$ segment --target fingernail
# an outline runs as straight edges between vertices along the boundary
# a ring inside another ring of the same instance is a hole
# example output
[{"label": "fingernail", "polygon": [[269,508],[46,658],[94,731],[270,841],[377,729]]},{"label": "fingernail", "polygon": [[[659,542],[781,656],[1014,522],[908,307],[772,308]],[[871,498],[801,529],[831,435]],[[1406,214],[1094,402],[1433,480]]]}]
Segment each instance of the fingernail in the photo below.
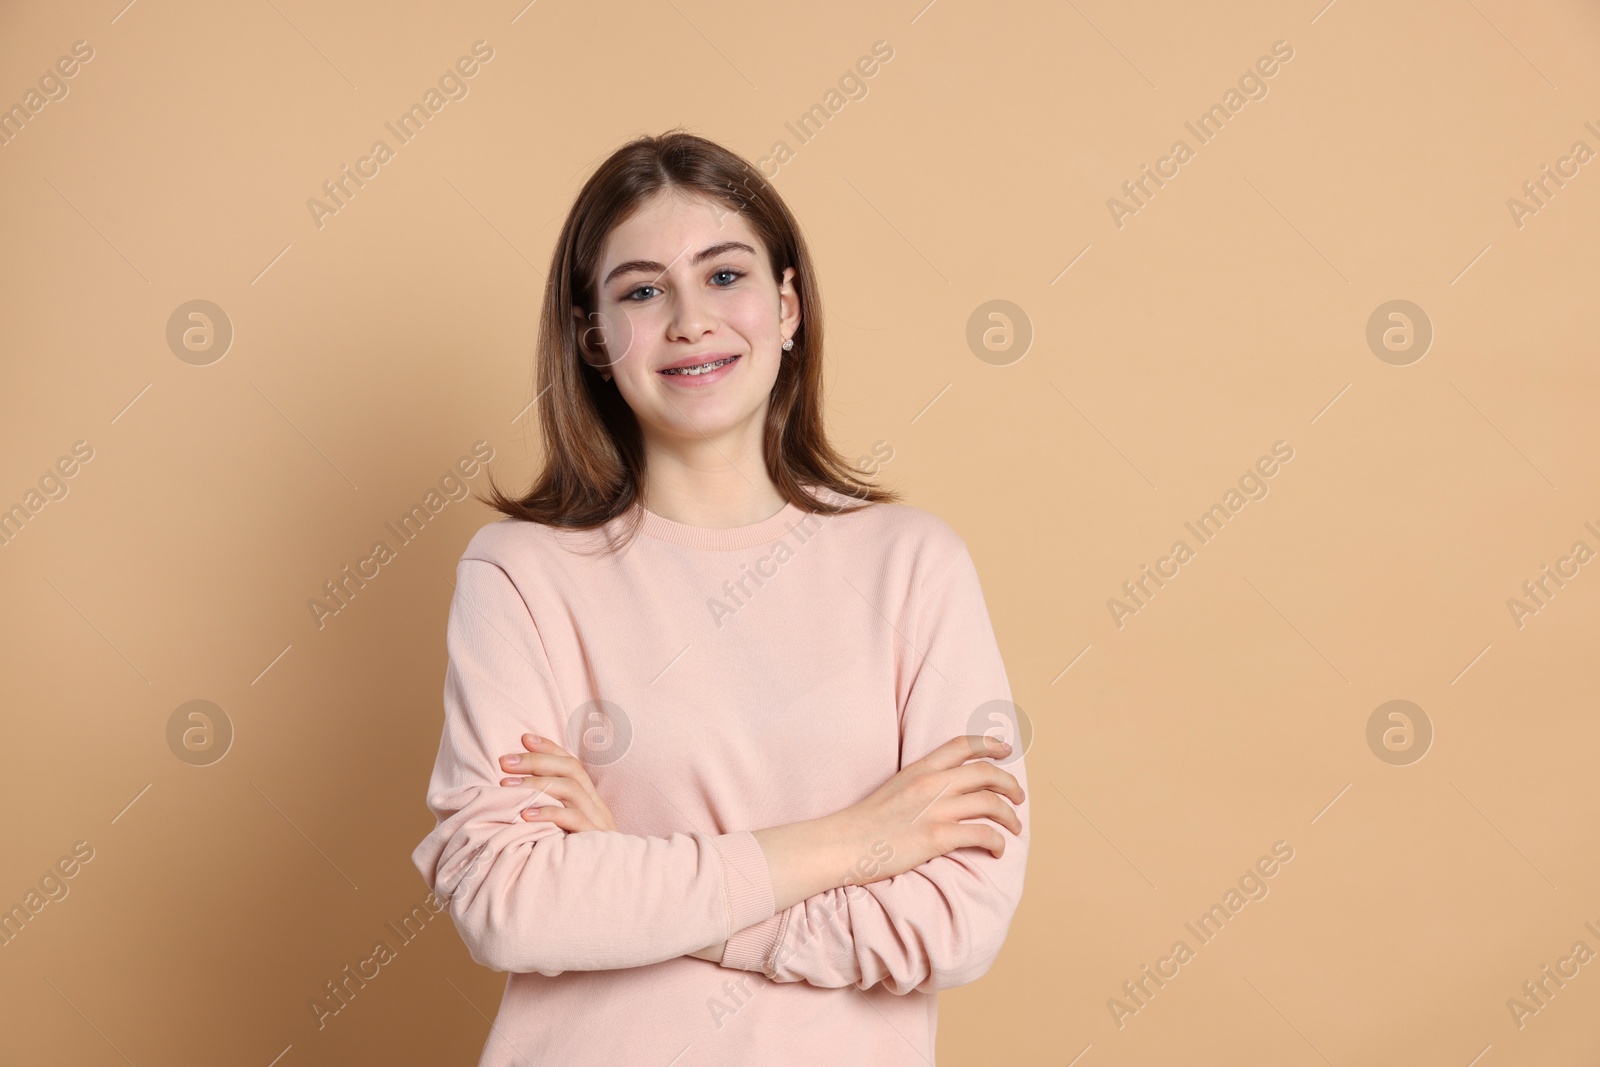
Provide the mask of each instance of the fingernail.
[{"label": "fingernail", "polygon": [[538,735],[528,734],[524,736],[527,744],[534,745],[540,744],[542,740]]}]

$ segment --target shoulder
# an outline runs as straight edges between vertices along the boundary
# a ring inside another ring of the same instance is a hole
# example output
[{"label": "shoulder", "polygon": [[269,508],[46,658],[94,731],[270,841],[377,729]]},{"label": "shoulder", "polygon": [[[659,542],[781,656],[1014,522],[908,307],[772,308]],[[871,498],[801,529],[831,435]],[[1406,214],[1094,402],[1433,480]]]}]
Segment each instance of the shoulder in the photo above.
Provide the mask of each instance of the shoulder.
[{"label": "shoulder", "polygon": [[[909,556],[930,570],[946,568],[968,552],[966,542],[949,523],[931,511],[906,503],[873,503],[847,514],[835,516],[830,520],[839,522],[856,537],[895,554]],[[816,486],[809,491],[825,502],[852,503],[852,497]]]},{"label": "shoulder", "polygon": [[492,564],[514,577],[553,563],[556,556],[568,552],[572,546],[567,541],[574,536],[572,531],[558,530],[540,523],[504,516],[480,526],[468,542],[460,558],[462,562],[474,560]]},{"label": "shoulder", "polygon": [[462,560],[479,560],[502,565],[526,554],[537,534],[531,528],[539,525],[506,516],[484,524],[470,539],[461,556]]}]

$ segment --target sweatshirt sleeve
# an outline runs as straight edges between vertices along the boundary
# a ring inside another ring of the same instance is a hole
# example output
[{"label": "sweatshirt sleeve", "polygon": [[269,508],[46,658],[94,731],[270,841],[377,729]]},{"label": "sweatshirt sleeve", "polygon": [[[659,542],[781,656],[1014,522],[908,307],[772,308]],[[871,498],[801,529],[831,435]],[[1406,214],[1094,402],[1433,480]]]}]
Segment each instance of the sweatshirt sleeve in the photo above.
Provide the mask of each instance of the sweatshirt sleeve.
[{"label": "sweatshirt sleeve", "polygon": [[426,797],[437,824],[411,855],[414,863],[438,898],[447,901],[454,922],[474,961],[497,970],[555,975],[564,971],[628,968],[656,963],[695,951],[773,915],[775,908],[768,866],[753,833],[742,831],[716,835],[688,831],[661,838],[610,831],[566,832],[550,823],[526,822],[519,816],[537,790],[500,786],[499,755],[520,750],[522,733],[564,739],[566,715],[529,606],[509,574],[493,561],[463,557],[449,613],[442,736]]},{"label": "sweatshirt sleeve", "polygon": [[[774,981],[867,989],[881,982],[897,996],[916,990],[927,993],[971,982],[985,974],[1001,949],[1022,890],[1031,827],[1027,800],[1017,810],[1023,829],[1018,837],[994,822],[1007,844],[1001,859],[977,847],[959,848],[893,878],[825,891],[736,933],[725,947],[722,966],[761,972]],[[1025,739],[1017,736],[1018,716],[973,561],[963,542],[927,584],[910,638],[913,679],[901,710],[901,767],[915,761],[956,735],[989,733],[1011,743],[1015,754],[998,761],[1028,790],[1023,758]]]}]

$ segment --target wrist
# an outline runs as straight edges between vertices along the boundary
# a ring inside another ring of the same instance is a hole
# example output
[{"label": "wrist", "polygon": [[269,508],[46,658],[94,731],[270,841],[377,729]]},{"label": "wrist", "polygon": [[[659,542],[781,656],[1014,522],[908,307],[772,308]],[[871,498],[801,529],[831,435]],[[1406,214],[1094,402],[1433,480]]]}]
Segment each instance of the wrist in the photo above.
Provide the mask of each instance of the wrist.
[{"label": "wrist", "polygon": [[728,941],[721,941],[710,946],[688,953],[689,956],[721,964],[723,960]]},{"label": "wrist", "polygon": [[860,831],[847,809],[825,817],[754,831],[754,835],[767,859],[772,883],[776,912],[782,912],[809,897],[846,884],[857,851],[852,843]]}]

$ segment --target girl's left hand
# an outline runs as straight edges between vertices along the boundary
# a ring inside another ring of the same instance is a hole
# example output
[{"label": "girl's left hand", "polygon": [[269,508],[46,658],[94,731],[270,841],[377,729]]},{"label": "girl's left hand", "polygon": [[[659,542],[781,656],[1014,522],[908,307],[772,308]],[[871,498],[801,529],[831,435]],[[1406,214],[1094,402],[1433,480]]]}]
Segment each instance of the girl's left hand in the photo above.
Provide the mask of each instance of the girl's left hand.
[{"label": "girl's left hand", "polygon": [[[502,778],[499,785],[506,787],[533,787],[542,790],[522,813],[523,820],[549,822],[568,832],[617,829],[612,813],[599,795],[582,763],[554,742],[525,733],[520,740],[528,751],[503,755],[499,761],[502,769],[513,774],[520,772],[523,776]],[[560,800],[562,807],[551,805],[546,798]]]}]

